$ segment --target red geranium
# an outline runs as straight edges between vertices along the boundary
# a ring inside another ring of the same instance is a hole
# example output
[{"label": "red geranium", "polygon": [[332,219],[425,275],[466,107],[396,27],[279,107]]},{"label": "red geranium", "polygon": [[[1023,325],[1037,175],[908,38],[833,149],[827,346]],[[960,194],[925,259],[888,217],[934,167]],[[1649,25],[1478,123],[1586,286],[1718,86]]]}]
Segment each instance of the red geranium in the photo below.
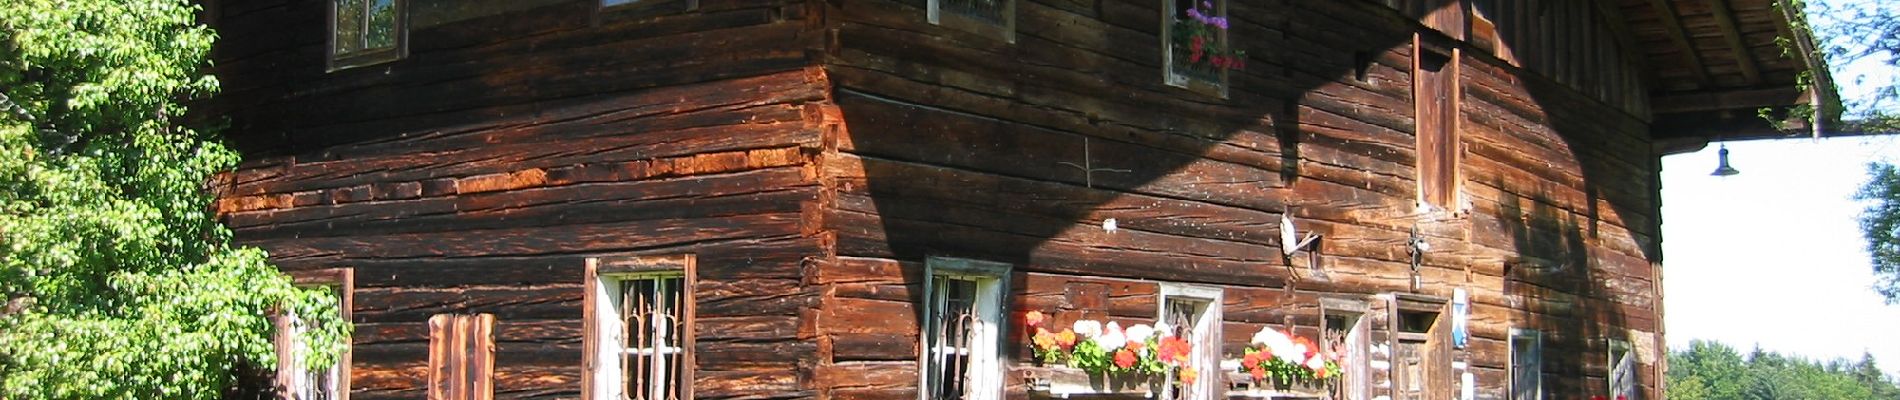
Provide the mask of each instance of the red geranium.
[{"label": "red geranium", "polygon": [[1114,355],[1114,363],[1119,367],[1125,369],[1133,368],[1139,361],[1139,355],[1125,348],[1117,351]]}]

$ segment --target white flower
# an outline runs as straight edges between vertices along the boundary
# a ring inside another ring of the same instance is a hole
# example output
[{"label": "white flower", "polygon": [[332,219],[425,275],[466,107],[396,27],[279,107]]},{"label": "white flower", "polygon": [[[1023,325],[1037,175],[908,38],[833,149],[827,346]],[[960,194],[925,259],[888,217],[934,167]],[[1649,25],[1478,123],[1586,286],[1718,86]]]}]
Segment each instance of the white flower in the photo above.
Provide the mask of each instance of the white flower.
[{"label": "white flower", "polygon": [[1094,338],[1102,334],[1102,326],[1100,322],[1091,320],[1077,320],[1072,327],[1073,331],[1078,335],[1088,338]]},{"label": "white flower", "polygon": [[1125,334],[1130,342],[1140,342],[1145,343],[1155,332],[1154,328],[1144,324],[1137,324],[1126,329]]},{"label": "white flower", "polygon": [[1121,348],[1127,344],[1127,337],[1118,329],[1091,339],[1101,348],[1106,351],[1112,352]]},{"label": "white flower", "polygon": [[1290,344],[1284,351],[1277,349],[1273,350],[1274,355],[1282,360],[1295,365],[1300,365],[1304,364],[1306,351],[1308,350],[1306,346],[1302,344]]},{"label": "white flower", "polygon": [[1103,332],[1106,334],[1119,335],[1124,334],[1124,330],[1120,327],[1118,323],[1111,321],[1107,323]]},{"label": "white flower", "polygon": [[1163,338],[1174,336],[1173,328],[1168,324],[1164,322],[1157,322],[1155,325],[1154,330]]},{"label": "white flower", "polygon": [[1284,334],[1270,327],[1263,327],[1260,331],[1255,334],[1252,339],[1252,344],[1268,346],[1271,349],[1293,344],[1291,339]]},{"label": "white flower", "polygon": [[1325,364],[1323,359],[1320,357],[1314,357],[1306,360],[1305,366],[1308,368],[1316,371],[1324,368]]}]

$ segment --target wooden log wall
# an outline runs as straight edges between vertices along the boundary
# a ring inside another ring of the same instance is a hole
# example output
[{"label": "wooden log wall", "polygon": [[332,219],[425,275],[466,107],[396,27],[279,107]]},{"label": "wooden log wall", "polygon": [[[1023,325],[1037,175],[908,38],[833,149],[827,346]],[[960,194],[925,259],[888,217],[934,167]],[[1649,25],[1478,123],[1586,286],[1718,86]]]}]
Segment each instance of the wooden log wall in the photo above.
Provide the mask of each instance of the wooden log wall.
[{"label": "wooden log wall", "polygon": [[[1652,153],[1643,116],[1477,50],[1461,57],[1463,212],[1421,212],[1416,204],[1411,68],[1412,36],[1424,26],[1376,1],[1231,1],[1232,37],[1252,57],[1224,99],[1162,84],[1159,2],[1150,0],[1019,0],[1016,42],[929,24],[921,0],[863,0],[828,3],[826,27],[835,38],[824,58],[846,131],[819,156],[827,199],[822,226],[836,239],[836,257],[820,262],[809,282],[819,287],[817,396],[844,399],[915,399],[919,290],[925,257],[952,256],[1015,264],[1012,310],[1058,311],[1058,321],[1105,316],[1139,322],[1153,319],[1155,281],[1213,284],[1226,288],[1226,350],[1232,355],[1256,327],[1293,317],[1296,326],[1315,326],[1319,297],[1359,298],[1409,289],[1413,278],[1406,243],[1415,230],[1431,244],[1419,271],[1423,294],[1448,297],[1456,287],[1471,293],[1471,343],[1461,355],[1477,378],[1479,399],[1505,398],[1510,327],[1543,331],[1546,392],[1559,399],[1605,394],[1607,338],[1627,338],[1639,348],[1640,382],[1649,397],[1659,398],[1661,344],[1656,153]],[[1301,229],[1321,233],[1319,277],[1301,254],[1289,264],[1279,256],[1277,218],[1289,211]],[[1075,300],[1077,292],[1102,293],[1093,300]],[[1100,226],[1111,217],[1120,227],[1111,233]],[[1009,351],[1019,363],[1027,350]]]},{"label": "wooden log wall", "polygon": [[699,0],[697,10],[633,18],[597,13],[595,0],[409,0],[412,27],[408,57],[391,63],[324,72],[325,0],[227,0],[210,4],[222,38],[215,55],[225,94],[201,109],[231,118],[229,133],[251,160],[221,180],[219,210],[240,244],[262,247],[282,269],[354,268],[356,276],[352,399],[423,398],[427,389],[431,315],[492,314],[492,387],[495,398],[576,398],[581,392],[583,270],[589,256],[694,253],[699,259],[695,391],[697,399],[809,397],[815,342],[802,332],[816,297],[802,283],[803,270],[828,247],[815,223],[822,194],[813,160],[830,126],[823,110],[830,85],[805,49],[822,39],[804,2],[793,0]]}]

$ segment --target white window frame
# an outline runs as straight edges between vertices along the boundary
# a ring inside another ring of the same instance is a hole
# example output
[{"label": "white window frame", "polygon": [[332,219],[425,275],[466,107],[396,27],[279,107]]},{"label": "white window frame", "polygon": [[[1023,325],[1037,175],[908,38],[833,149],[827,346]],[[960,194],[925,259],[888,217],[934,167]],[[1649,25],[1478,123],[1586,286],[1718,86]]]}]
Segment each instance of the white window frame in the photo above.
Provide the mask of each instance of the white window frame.
[{"label": "white window frame", "polygon": [[343,27],[338,24],[342,10],[338,10],[338,0],[322,0],[327,2],[329,35],[326,41],[326,71],[334,71],[395,61],[406,57],[408,50],[409,13],[407,0],[390,0],[396,12],[395,20],[391,22],[394,36],[390,47],[362,48],[347,52],[338,52],[337,47],[338,36],[342,29],[355,30],[360,40],[367,40],[370,30],[371,18],[369,9],[376,0],[365,0],[362,25],[354,27]]},{"label": "white window frame", "polygon": [[1341,361],[1343,381],[1339,386],[1340,398],[1351,399],[1362,399],[1371,397],[1372,390],[1370,361],[1372,348],[1371,343],[1371,319],[1367,318],[1371,311],[1370,305],[1365,301],[1334,298],[1321,298],[1321,323],[1322,351],[1331,353],[1333,346],[1326,342],[1327,319],[1336,315],[1346,318],[1348,329],[1345,336],[1341,340],[1346,342],[1340,346],[1358,357],[1357,362],[1343,354],[1330,355]]},{"label": "white window frame", "polygon": [[1004,2],[1002,13],[1003,22],[992,22],[966,16],[953,12],[944,12],[942,0],[927,0],[927,19],[931,24],[949,27],[973,33],[982,34],[1010,43],[1016,43],[1016,35],[1017,5],[1019,0],[998,0]]},{"label": "white window frame", "polygon": [[[963,380],[963,399],[968,400],[998,400],[1003,397],[1003,327],[1003,315],[1007,315],[1007,301],[1003,300],[1009,289],[1009,273],[1012,265],[959,258],[927,258],[923,264],[923,302],[920,306],[921,323],[918,335],[918,399],[931,400],[931,390],[938,383],[932,379],[941,368],[942,356],[951,353],[969,356]],[[936,284],[943,279],[955,279],[959,281],[973,281],[977,290],[973,296],[973,312],[978,317],[969,339],[969,350],[934,342],[941,340],[932,333],[937,331],[939,304]]]},{"label": "white window frame", "polygon": [[[968,356],[966,373],[963,379],[965,400],[999,400],[1003,398],[1005,361],[1002,331],[1006,325],[1003,316],[1007,314],[1005,296],[1009,289],[1010,264],[946,257],[931,257],[926,260],[922,310],[923,319],[919,336],[918,394],[919,400],[944,400],[931,398],[936,372],[942,368],[940,355],[952,352]],[[940,279],[955,279],[975,282],[975,290],[972,307],[978,318],[970,333],[969,348],[959,348],[938,343],[942,338],[934,337],[933,332],[937,332],[940,303],[935,289]]]},{"label": "white window frame", "polygon": [[[274,342],[278,356],[276,378],[280,399],[295,400],[348,400],[350,388],[350,350],[347,345],[331,367],[321,371],[311,371],[306,368],[308,351],[302,340],[307,327],[302,319],[293,312],[287,311],[277,316]],[[295,285],[304,288],[322,287],[333,288],[339,297],[338,311],[342,321],[350,321],[353,304],[353,268],[332,268],[319,270],[289,272]],[[317,376],[327,376],[327,385],[322,385],[322,380]]]},{"label": "white window frame", "polygon": [[1637,382],[1638,376],[1636,371],[1640,364],[1636,358],[1636,351],[1629,341],[1615,338],[1607,338],[1607,370],[1606,381],[1608,385],[1609,399],[1616,399],[1618,395],[1624,395],[1626,400],[1639,400],[1641,395]]},{"label": "white window frame", "polygon": [[[1543,400],[1545,396],[1542,374],[1542,336],[1540,331],[1528,329],[1511,328],[1508,343],[1509,361],[1508,390],[1508,395],[1511,400]],[[1524,390],[1519,386],[1525,383],[1519,380],[1519,376],[1526,376],[1530,380],[1532,394],[1528,397],[1518,395]],[[1519,357],[1527,354],[1520,353],[1519,342],[1528,342],[1529,349],[1528,354],[1529,360],[1520,360]],[[1529,369],[1527,371],[1517,371],[1519,368]],[[1524,372],[1530,375],[1519,375]]]},{"label": "white window frame", "polygon": [[[1173,300],[1178,299],[1204,303],[1204,308],[1198,311],[1195,324],[1191,329],[1195,337],[1189,338],[1194,347],[1194,352],[1190,356],[1190,363],[1200,372],[1189,393],[1191,400],[1209,400],[1225,397],[1225,391],[1219,386],[1221,347],[1224,290],[1218,287],[1164,282],[1159,284],[1156,319],[1161,322],[1173,324],[1167,320],[1169,306]],[[1165,384],[1160,399],[1178,399],[1174,384]],[[1163,382],[1176,382],[1171,371]]]},{"label": "white window frame", "polygon": [[[680,376],[666,376],[664,369],[656,369],[646,378],[649,393],[668,393],[676,390],[680,400],[691,400],[693,391],[691,382],[696,366],[694,354],[695,338],[696,297],[693,290],[697,282],[694,256],[689,255],[589,259],[586,272],[585,322],[583,342],[586,359],[583,377],[583,399],[602,400],[618,400],[624,398],[628,383],[623,380],[619,358],[626,354],[647,355],[677,354],[681,363]],[[617,301],[624,293],[629,281],[679,279],[682,304],[678,305],[680,332],[666,332],[680,337],[680,347],[628,348],[624,337],[626,316]],[[671,387],[676,378],[685,385],[677,388]]]}]

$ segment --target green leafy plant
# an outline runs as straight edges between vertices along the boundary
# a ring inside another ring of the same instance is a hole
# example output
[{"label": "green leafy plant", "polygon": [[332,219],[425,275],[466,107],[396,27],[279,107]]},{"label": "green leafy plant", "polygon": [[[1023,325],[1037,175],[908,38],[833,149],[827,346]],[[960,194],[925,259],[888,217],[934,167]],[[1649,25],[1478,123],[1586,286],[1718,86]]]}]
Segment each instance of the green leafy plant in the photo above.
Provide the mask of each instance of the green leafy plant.
[{"label": "green leafy plant", "polygon": [[237,366],[263,367],[275,364],[268,313],[293,311],[314,325],[307,338],[313,368],[327,368],[341,348],[349,326],[331,313],[338,299],[323,291],[296,288],[270,264],[261,250],[232,246],[229,231],[215,222],[208,183],[217,172],[233,167],[239,158],[209,135],[181,124],[185,101],[214,93],[218,82],[203,73],[214,33],[196,23],[199,10],[187,0],[11,0],[0,4],[0,187],[0,293],[6,304],[0,308],[0,399],[214,399],[237,383]]},{"label": "green leafy plant", "polygon": [[1052,332],[1041,326],[1044,317],[1042,313],[1033,311],[1026,315],[1026,325],[1032,329],[1031,347],[1036,358],[1045,364],[1061,363],[1093,374],[1128,373],[1157,376],[1176,369],[1183,382],[1193,381],[1196,371],[1189,364],[1194,345],[1174,335],[1164,326],[1155,328],[1141,323],[1122,330],[1118,323],[1087,320],[1078,320],[1073,327],[1059,332]]}]

